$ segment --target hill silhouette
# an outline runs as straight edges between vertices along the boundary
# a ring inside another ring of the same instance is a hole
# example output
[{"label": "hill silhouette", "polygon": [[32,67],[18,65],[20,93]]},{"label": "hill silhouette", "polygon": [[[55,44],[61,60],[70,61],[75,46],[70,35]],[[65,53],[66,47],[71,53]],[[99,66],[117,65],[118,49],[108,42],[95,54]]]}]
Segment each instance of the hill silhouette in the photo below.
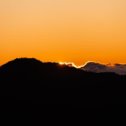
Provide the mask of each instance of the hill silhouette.
[{"label": "hill silhouette", "polygon": [[5,64],[0,67],[0,95],[4,97],[2,98],[10,99],[10,102],[15,102],[17,101],[26,102],[28,101],[34,104],[63,105],[69,105],[72,107],[78,107],[87,108],[98,107],[98,108],[102,107],[102,108],[109,104],[115,105],[116,104],[125,104],[125,100],[126,94],[125,95],[126,85],[126,76],[121,76],[114,73],[96,73],[86,72],[82,70],[72,67],[70,67],[66,65],[62,65],[62,66],[57,63],[44,63],[36,59],[20,58],[21,59],[16,59]]},{"label": "hill silhouette", "polygon": [[111,72],[121,75],[126,75],[126,64],[116,64],[112,65],[108,64],[108,65],[98,63],[92,62],[88,62],[88,63],[80,68],[81,69],[85,71],[98,73]]}]

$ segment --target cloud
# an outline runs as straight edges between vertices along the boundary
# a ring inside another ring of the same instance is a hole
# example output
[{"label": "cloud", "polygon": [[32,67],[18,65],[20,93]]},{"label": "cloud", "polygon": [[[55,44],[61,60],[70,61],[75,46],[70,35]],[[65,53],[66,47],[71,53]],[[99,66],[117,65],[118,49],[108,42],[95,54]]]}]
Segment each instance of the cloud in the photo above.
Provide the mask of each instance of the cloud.
[{"label": "cloud", "polygon": [[120,75],[126,75],[126,64],[120,64],[108,65],[92,62],[88,62],[87,64],[80,68],[81,69],[85,71],[94,72],[98,73],[109,72],[113,72]]}]

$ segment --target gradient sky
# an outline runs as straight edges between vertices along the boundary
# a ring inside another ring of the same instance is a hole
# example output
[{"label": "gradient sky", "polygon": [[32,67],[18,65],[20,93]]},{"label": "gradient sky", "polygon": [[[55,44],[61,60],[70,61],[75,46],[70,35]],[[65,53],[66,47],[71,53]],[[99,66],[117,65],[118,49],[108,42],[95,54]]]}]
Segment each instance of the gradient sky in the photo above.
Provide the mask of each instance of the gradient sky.
[{"label": "gradient sky", "polygon": [[0,64],[2,64],[17,57],[34,57],[39,59],[43,61],[62,61],[73,62],[78,65],[83,64],[87,61],[95,61],[105,63],[126,63],[126,0],[0,0]]}]

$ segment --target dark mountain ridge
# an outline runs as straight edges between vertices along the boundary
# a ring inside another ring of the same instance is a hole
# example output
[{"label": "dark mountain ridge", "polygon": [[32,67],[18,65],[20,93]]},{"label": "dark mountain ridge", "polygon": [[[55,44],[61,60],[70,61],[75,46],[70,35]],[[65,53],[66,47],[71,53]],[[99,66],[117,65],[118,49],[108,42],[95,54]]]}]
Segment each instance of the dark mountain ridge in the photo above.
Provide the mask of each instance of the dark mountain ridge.
[{"label": "dark mountain ridge", "polygon": [[17,100],[23,100],[27,101],[28,100],[32,102],[34,104],[70,104],[71,106],[78,107],[103,107],[107,104],[125,104],[125,102],[126,76],[121,76],[114,73],[98,73],[86,72],[82,70],[72,67],[70,67],[66,65],[62,65],[62,66],[57,63],[44,63],[40,61],[33,58],[32,59],[24,58],[19,58],[21,59],[16,59],[5,64],[0,67],[0,95],[4,97],[8,97],[12,98],[13,97]]}]

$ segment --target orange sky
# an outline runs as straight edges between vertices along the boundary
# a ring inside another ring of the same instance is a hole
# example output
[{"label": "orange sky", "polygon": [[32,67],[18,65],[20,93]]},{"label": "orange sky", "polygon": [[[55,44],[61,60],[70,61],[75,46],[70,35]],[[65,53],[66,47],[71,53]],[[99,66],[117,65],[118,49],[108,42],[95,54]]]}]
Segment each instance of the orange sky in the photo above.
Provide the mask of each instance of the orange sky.
[{"label": "orange sky", "polygon": [[8,61],[17,57],[34,57],[39,59],[43,61],[62,61],[73,62],[78,65],[84,64],[87,61],[95,61],[105,63],[126,63],[126,0],[0,0],[0,65]]}]

